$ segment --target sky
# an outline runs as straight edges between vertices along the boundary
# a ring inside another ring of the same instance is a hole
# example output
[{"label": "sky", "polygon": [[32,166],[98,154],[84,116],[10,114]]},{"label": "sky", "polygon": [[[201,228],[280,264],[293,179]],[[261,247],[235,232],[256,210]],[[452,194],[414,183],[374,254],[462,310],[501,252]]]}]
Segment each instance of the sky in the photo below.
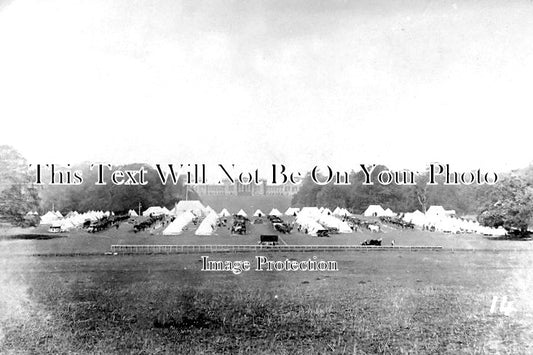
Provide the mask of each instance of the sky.
[{"label": "sky", "polygon": [[444,162],[459,170],[481,169],[501,171],[525,166],[533,160],[530,149],[533,71],[533,1],[353,1],[281,0],[277,1],[83,0],[0,0],[0,143],[14,146],[32,163],[72,164],[84,161],[119,163],[222,163],[250,167],[281,163],[297,170],[327,164],[338,170],[356,168],[362,163],[381,163],[393,168],[421,169],[431,162]]}]

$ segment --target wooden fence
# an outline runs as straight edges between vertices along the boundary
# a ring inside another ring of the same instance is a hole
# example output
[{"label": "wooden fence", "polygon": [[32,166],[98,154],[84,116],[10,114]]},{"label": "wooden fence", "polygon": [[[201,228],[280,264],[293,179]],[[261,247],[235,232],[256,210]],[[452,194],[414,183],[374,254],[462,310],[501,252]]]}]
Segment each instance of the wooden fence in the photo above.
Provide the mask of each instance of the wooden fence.
[{"label": "wooden fence", "polygon": [[413,251],[424,250],[442,250],[442,246],[373,246],[351,245],[279,245],[275,246],[261,245],[111,245],[111,253],[128,254],[150,254],[213,253],[227,252],[231,253],[240,252],[255,252],[276,251],[280,252],[291,251],[301,252],[312,251],[374,251],[397,250]]}]

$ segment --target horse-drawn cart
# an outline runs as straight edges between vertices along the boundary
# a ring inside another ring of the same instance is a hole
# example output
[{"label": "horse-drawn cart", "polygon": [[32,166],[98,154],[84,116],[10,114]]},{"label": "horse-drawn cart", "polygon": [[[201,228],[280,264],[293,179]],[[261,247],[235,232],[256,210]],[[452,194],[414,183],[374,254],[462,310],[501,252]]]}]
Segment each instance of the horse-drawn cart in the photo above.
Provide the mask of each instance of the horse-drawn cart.
[{"label": "horse-drawn cart", "polygon": [[278,244],[279,242],[279,240],[278,235],[260,235],[260,240],[259,244],[264,245],[270,245],[274,246]]}]

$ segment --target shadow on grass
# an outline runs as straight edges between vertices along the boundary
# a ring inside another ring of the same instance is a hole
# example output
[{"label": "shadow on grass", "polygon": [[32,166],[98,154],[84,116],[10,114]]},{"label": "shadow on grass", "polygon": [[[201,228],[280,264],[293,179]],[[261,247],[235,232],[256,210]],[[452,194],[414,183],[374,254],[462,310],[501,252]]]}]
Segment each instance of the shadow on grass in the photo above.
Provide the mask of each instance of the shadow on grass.
[{"label": "shadow on grass", "polygon": [[533,239],[530,235],[525,236],[515,235],[507,235],[503,236],[492,236],[494,237],[488,236],[484,236],[484,240],[485,239],[492,241],[522,241],[526,242],[528,241],[532,241]]},{"label": "shadow on grass", "polygon": [[4,239],[5,240],[45,240],[54,239],[65,238],[68,236],[64,234],[47,234],[33,233],[29,233],[27,234],[16,234],[12,235],[0,236],[0,240]]}]

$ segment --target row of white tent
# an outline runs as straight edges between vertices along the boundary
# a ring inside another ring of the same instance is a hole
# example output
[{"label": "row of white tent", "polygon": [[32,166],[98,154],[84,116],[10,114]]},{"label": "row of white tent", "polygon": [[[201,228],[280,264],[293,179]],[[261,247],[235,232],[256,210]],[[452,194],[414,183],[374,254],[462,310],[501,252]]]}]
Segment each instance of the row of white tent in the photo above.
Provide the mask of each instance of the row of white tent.
[{"label": "row of white tent", "polygon": [[[379,205],[369,205],[367,209],[362,213],[366,217],[393,217],[399,215],[395,213],[389,208],[385,209]],[[442,217],[447,216],[455,216],[455,210],[446,210],[441,206],[430,206],[426,212],[428,216]]]},{"label": "row of white tent", "polygon": [[[193,220],[196,216],[192,213],[190,211],[186,211],[177,216],[172,223],[170,223],[166,229],[161,233],[164,235],[180,235]],[[219,218],[220,218],[216,212],[210,212],[202,221],[196,230],[194,235],[200,235],[205,236],[212,235],[215,231],[217,226],[217,222]]]},{"label": "row of white tent", "polygon": [[[213,233],[216,228],[218,218],[225,217],[229,217],[232,215],[225,207],[220,213],[216,213],[210,206],[205,207],[198,201],[179,201],[171,211],[165,207],[155,206],[150,207],[142,213],[143,216],[158,215],[176,216],[173,222],[168,225],[163,232],[164,235],[177,235],[182,233],[186,226],[196,218],[206,216],[194,234],[201,235],[209,235]],[[342,232],[347,232],[348,225],[331,215],[346,215],[350,213],[345,209],[337,208],[332,212],[328,208],[306,207],[301,209],[289,207],[283,215],[278,209],[274,208],[267,214],[280,217],[284,215],[289,216],[301,216],[300,222],[307,225],[302,227],[307,230],[311,230],[311,234],[317,230],[324,229],[322,225],[318,224],[318,221],[328,227],[336,227]],[[59,228],[63,231],[81,227],[87,220],[96,221],[105,216],[110,216],[113,212],[93,211],[79,213],[74,211],[63,217],[59,211],[50,211],[41,217],[41,224],[51,225],[53,227]],[[252,216],[257,217],[262,217],[268,215],[257,209]],[[249,217],[247,213],[242,209],[235,214],[245,217]],[[139,214],[134,210],[130,210],[129,215],[136,218]],[[306,219],[311,216],[316,224],[306,223]]]},{"label": "row of white tent", "polygon": [[487,235],[501,236],[507,233],[505,229],[501,228],[493,228],[482,226],[476,221],[458,218],[449,215],[443,214],[428,213],[429,209],[425,214],[417,210],[412,213],[407,213],[403,216],[403,220],[412,223],[418,227],[433,228],[437,231],[452,233],[458,233],[463,232]]},{"label": "row of white tent", "polygon": [[[416,227],[432,229],[433,227],[437,231],[452,233],[458,233],[463,232],[500,236],[506,234],[506,230],[502,228],[493,228],[482,226],[476,221],[472,221],[455,217],[455,210],[446,210],[441,206],[430,206],[424,214],[417,210],[411,213],[405,213],[402,217],[404,221],[413,223]],[[398,216],[391,209],[384,209],[379,205],[370,205],[363,214],[365,217]]]},{"label": "row of white tent", "polygon": [[318,231],[323,230],[326,228],[336,228],[341,233],[349,233],[353,231],[348,224],[335,216],[341,216],[350,214],[347,210],[336,208],[333,213],[332,211],[326,208],[310,207],[303,207],[298,213],[295,221],[299,226],[301,231],[303,231],[312,236],[316,236]]},{"label": "row of white tent", "polygon": [[[284,215],[287,216],[298,216],[302,210],[307,213],[311,210],[321,214],[327,215],[344,216],[351,215],[351,213],[345,209],[337,207],[333,212],[330,209],[322,207],[321,208],[315,207],[305,207],[301,209],[293,207],[289,207],[284,213],[280,212],[278,209],[274,208],[267,214],[259,209],[256,210],[253,215],[254,217],[275,216],[280,217]],[[227,217],[231,215],[228,210],[224,208],[219,214],[220,217]],[[245,217],[248,217],[248,214],[242,209],[235,214]]]},{"label": "row of white tent", "polygon": [[[487,235],[501,236],[507,233],[504,228],[493,228],[482,226],[476,221],[471,221],[455,217],[455,211],[451,210],[446,210],[441,206],[430,206],[425,214],[417,210],[412,213],[406,213],[402,216],[405,221],[410,222],[421,228],[429,228],[434,227],[437,231],[453,233],[466,232]],[[324,227],[333,227],[338,229],[340,233],[350,233],[351,231],[348,224],[335,217],[346,216],[352,215],[346,210],[337,208],[331,213],[327,208],[325,209],[314,207],[303,207],[297,215],[296,222],[305,230],[311,235],[316,235],[316,232]],[[384,216],[394,217],[399,215],[388,209],[384,209],[378,205],[370,205],[364,213],[365,217],[377,216],[379,217]]]},{"label": "row of white tent", "polygon": [[177,235],[181,234],[187,225],[192,222],[196,215],[189,211],[185,211],[177,216],[167,227],[163,232],[163,235]]},{"label": "row of white tent", "polygon": [[109,217],[114,212],[105,211],[107,212],[99,211],[90,211],[83,213],[79,213],[75,211],[70,212],[64,218],[59,211],[48,211],[45,215],[41,216],[40,224],[45,225],[49,225],[53,228],[59,228],[63,231],[68,231],[74,228],[79,228],[88,220],[94,222],[100,219],[105,216]]},{"label": "row of white tent", "polygon": [[[305,230],[308,234],[316,236],[317,231],[325,229],[325,227],[330,227],[337,228],[340,233],[348,233],[352,231],[348,224],[335,217],[333,212],[326,208],[309,207],[305,207],[301,209],[295,208],[289,208],[284,214],[288,216],[297,216],[296,221],[301,227],[301,230]],[[205,217],[195,232],[196,235],[211,235],[216,229],[217,219],[232,216],[225,207],[219,214],[208,207],[203,210],[211,210],[208,212],[204,212]],[[181,234],[194,218],[200,216],[190,211],[186,211],[177,215],[173,222],[163,231],[162,235],[177,235]],[[267,214],[280,217],[284,215],[278,209],[274,208]],[[253,214],[254,217],[260,217],[267,216],[259,208]],[[348,214],[347,210],[336,209],[336,212],[339,216]],[[242,209],[235,214],[245,217],[249,217],[247,213]]]},{"label": "row of white tent", "polygon": [[42,216],[41,215],[40,224],[51,224],[56,221],[64,217],[62,215],[59,211],[48,211],[47,213]]},{"label": "row of white tent", "polygon": [[367,209],[362,214],[366,217],[383,217],[381,216],[388,217],[393,217],[397,215],[389,208],[385,209],[379,205],[369,205]]},{"label": "row of white tent", "polygon": [[[193,214],[198,217],[209,214],[212,210],[209,206],[205,207],[200,201],[196,200],[181,200],[170,210],[165,207],[155,206],[150,207],[142,212],[142,216],[154,216],[163,215],[176,216],[180,215],[185,212],[189,212]],[[138,215],[134,210],[130,210],[129,214],[134,217]]]},{"label": "row of white tent", "polygon": [[[229,217],[233,215],[225,208],[218,213],[209,206],[205,207],[198,200],[191,201],[179,201],[171,211],[164,207],[154,206],[149,208],[142,213],[143,216],[158,215],[163,214],[176,217],[162,233],[166,235],[174,235],[182,233],[185,227],[196,218],[205,217],[196,231],[196,235],[211,235],[216,228],[218,218]],[[453,217],[456,211],[447,211],[441,206],[431,206],[425,214],[419,211],[403,214],[403,220],[410,222],[421,228],[434,228],[438,231],[454,233],[463,232],[468,232],[489,235],[503,235],[507,232],[502,228],[496,229],[482,226],[477,222]],[[296,217],[295,222],[310,235],[314,235],[325,227],[338,229],[340,233],[347,233],[351,232],[350,226],[337,217],[350,216],[350,212],[343,208],[337,207],[332,211],[327,208],[309,207],[297,208],[289,207],[284,214],[274,207],[268,214],[280,217],[283,215]],[[91,211],[83,213],[71,212],[64,217],[59,211],[50,211],[41,217],[41,224],[59,227],[63,231],[81,227],[86,220],[95,221],[105,216],[110,216],[113,212]],[[397,216],[391,209],[384,209],[378,205],[371,205],[364,211],[364,216]],[[254,212],[253,217],[262,217],[267,215],[258,209]],[[242,208],[236,214],[245,217],[249,216]],[[133,210],[129,210],[130,217],[139,215]]]},{"label": "row of white tent", "polygon": [[[191,201],[181,201],[175,205],[173,209],[169,211],[166,207],[154,206],[149,208],[142,213],[143,216],[158,215],[164,214],[176,216],[186,211],[192,212],[196,217],[206,216],[215,211],[210,206],[204,207],[199,200],[193,200]],[[274,207],[268,214],[258,209],[251,215],[255,217],[262,217],[270,215],[279,217],[284,216],[296,216],[302,211],[306,211],[308,214],[310,210],[313,214],[317,213],[336,216],[348,216],[352,215],[347,209],[343,208],[337,207],[332,211],[330,209],[322,207],[303,207],[302,209],[293,207],[289,207],[284,214]],[[387,216],[391,217],[398,215],[389,208],[385,209],[379,205],[371,205],[364,211],[363,215],[367,217],[376,217]],[[444,216],[454,215],[456,211],[446,211],[440,206],[432,206],[427,211],[427,215]],[[232,215],[225,207],[218,214],[219,217],[228,217]],[[248,217],[248,213],[241,209],[236,214],[244,217]],[[130,215],[135,216],[139,215],[134,210],[130,210]]]},{"label": "row of white tent", "polygon": [[[207,206],[207,207],[200,209],[195,212],[194,210],[188,210],[184,211],[178,207],[175,211],[170,210],[170,214],[177,213],[176,217],[173,222],[169,224],[167,228],[161,233],[164,235],[179,235],[184,231],[188,224],[192,222],[194,218],[204,216],[206,216],[195,231],[195,235],[212,235],[216,229],[218,218],[230,217],[232,215],[226,208],[222,209],[220,213],[216,213],[211,207]],[[282,212],[274,208],[270,211],[269,215],[282,216]],[[256,217],[262,217],[266,215],[259,209],[252,215]],[[248,217],[248,214],[242,209],[235,214],[244,217]]]},{"label": "row of white tent", "polygon": [[[142,216],[155,216],[162,215],[177,216],[189,211],[196,217],[208,216],[212,213],[216,213],[210,206],[204,207],[199,200],[190,200],[188,201],[181,201],[176,204],[174,208],[170,210],[165,207],[156,206],[152,206],[142,212]],[[113,212],[94,211],[84,212],[86,213],[71,212],[65,217],[58,211],[50,211],[41,217],[41,224],[49,225],[60,220],[69,220],[74,222],[74,224],[82,224],[85,220],[90,219],[91,221],[99,219],[105,215],[109,216]],[[284,215],[289,216],[295,216],[300,213],[300,208],[289,207],[284,214],[274,207],[268,214],[258,209],[253,213],[253,217],[276,216],[280,217]],[[323,212],[328,215],[347,215],[350,213],[346,210],[338,207],[332,212],[326,208],[316,208],[321,213]],[[232,214],[224,207],[217,215],[220,217],[230,217]],[[248,218],[248,214],[241,208],[236,214]],[[128,213],[131,217],[138,217],[139,215],[135,210],[131,209]],[[30,212],[28,214],[37,215],[37,212]]]}]

